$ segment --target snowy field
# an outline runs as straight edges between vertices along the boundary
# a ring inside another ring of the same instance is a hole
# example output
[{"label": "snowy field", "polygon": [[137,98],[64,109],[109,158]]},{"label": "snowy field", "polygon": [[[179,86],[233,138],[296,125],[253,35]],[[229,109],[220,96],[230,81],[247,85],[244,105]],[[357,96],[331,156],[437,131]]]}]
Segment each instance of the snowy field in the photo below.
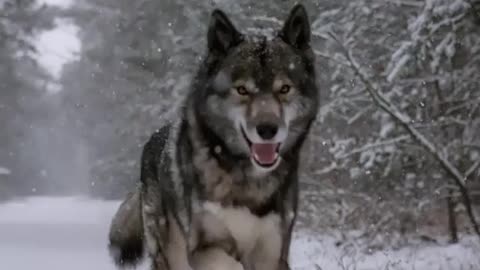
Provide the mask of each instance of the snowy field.
[{"label": "snowy field", "polygon": [[[46,198],[39,197],[0,204],[0,269],[17,270],[114,270],[106,249],[106,238],[110,219],[120,202],[109,202],[80,198]],[[461,244],[444,246],[419,246],[401,250],[377,252],[369,255],[351,251],[347,253],[336,247],[331,237],[298,233],[293,244],[291,260],[294,268],[300,270],[431,270],[480,270],[480,246],[476,238],[464,239]]]}]

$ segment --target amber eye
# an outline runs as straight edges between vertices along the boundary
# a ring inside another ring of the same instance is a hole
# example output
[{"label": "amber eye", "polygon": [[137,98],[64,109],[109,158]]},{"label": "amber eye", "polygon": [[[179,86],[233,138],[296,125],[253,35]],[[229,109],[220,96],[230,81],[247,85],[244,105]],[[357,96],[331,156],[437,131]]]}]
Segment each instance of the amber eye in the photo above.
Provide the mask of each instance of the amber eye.
[{"label": "amber eye", "polygon": [[236,90],[239,95],[244,96],[249,94],[246,88],[244,87],[246,86],[239,86],[235,88],[237,89]]},{"label": "amber eye", "polygon": [[291,88],[291,86],[286,84],[284,84],[280,89],[279,93],[282,94],[288,94],[290,92]]}]

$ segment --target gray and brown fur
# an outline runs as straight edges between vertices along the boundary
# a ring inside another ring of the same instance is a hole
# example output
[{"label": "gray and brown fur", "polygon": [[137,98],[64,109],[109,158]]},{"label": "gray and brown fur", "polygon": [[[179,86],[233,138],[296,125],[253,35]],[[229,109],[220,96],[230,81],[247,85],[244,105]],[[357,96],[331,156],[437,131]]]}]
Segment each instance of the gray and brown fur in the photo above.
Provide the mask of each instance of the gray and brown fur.
[{"label": "gray and brown fur", "polygon": [[[117,264],[124,266],[136,264],[146,249],[152,262],[152,269],[223,269],[238,269],[267,270],[288,269],[288,258],[291,236],[297,213],[298,193],[298,170],[300,150],[317,113],[318,93],[315,81],[314,59],[310,44],[310,26],[304,6],[297,5],[292,10],[283,27],[273,39],[246,36],[238,31],[222,11],[216,10],[212,13],[208,33],[208,53],[193,82],[192,87],[180,111],[178,123],[163,127],[153,135],[144,147],[141,168],[141,180],[138,190],[130,195],[119,209],[112,222],[110,233],[110,249]],[[251,143],[258,140],[279,143],[278,156],[273,165],[259,166],[252,157]]]}]

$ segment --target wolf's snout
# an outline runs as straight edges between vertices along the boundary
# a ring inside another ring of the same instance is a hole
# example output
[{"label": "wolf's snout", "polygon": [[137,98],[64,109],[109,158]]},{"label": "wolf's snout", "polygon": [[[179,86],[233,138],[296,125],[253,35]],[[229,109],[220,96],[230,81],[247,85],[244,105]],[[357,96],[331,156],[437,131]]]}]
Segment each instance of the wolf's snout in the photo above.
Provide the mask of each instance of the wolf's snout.
[{"label": "wolf's snout", "polygon": [[262,139],[267,140],[274,138],[278,131],[278,126],[275,124],[268,123],[264,123],[256,126],[256,130],[258,134]]}]

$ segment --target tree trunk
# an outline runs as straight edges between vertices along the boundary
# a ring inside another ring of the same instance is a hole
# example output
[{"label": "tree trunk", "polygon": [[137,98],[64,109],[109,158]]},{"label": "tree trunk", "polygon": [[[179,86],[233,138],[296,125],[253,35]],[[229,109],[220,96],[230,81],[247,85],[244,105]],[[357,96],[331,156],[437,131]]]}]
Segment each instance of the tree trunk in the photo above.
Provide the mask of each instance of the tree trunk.
[{"label": "tree trunk", "polygon": [[456,203],[455,199],[453,195],[453,192],[450,188],[447,198],[448,219],[448,225],[450,237],[450,243],[458,243],[458,230],[455,212]]}]

